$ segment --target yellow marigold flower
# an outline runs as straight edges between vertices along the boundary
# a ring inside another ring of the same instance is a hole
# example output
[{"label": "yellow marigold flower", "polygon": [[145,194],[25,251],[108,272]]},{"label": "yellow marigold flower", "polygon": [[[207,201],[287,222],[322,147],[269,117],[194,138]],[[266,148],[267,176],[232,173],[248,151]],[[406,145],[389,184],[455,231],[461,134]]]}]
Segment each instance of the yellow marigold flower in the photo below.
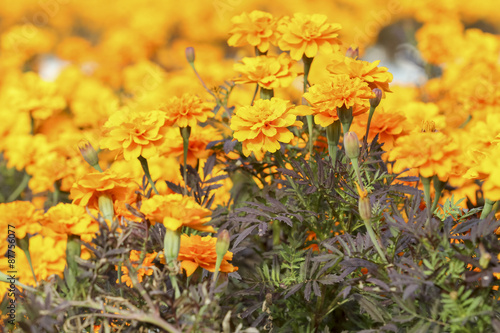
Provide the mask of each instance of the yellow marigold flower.
[{"label": "yellow marigold flower", "polygon": [[385,92],[391,92],[389,88],[389,83],[392,82],[393,77],[386,67],[378,67],[380,60],[371,63],[367,61],[347,57],[340,53],[334,55],[331,64],[327,66],[327,70],[333,75],[346,74],[351,78],[359,78],[366,82],[371,90],[378,88]]},{"label": "yellow marigold flower", "polygon": [[290,86],[297,75],[292,69],[294,62],[286,53],[282,53],[278,57],[274,56],[262,56],[250,58],[243,58],[242,64],[234,64],[234,70],[242,76],[233,81],[237,83],[258,83],[262,88],[271,89]]},{"label": "yellow marigold flower", "polygon": [[36,209],[36,208],[31,202],[25,201],[13,201],[15,202],[4,203],[0,203],[0,253],[3,254],[7,251],[8,242],[7,241],[9,230],[15,231],[15,237],[19,239],[25,238],[27,234],[34,234],[41,231],[41,226],[39,222],[42,216],[43,212]]},{"label": "yellow marigold flower", "polygon": [[153,156],[157,153],[157,148],[164,142],[167,129],[165,112],[157,110],[147,112],[133,112],[135,111],[123,112],[119,111],[114,113],[104,125],[105,129],[104,138],[101,142],[101,148],[107,148],[111,150],[119,149],[123,151],[123,155],[126,161],[142,156],[147,159]]},{"label": "yellow marigold flower", "polygon": [[468,173],[468,178],[483,179],[483,182],[481,186],[485,198],[495,201],[500,200],[500,161],[498,157],[500,153],[500,144],[496,144],[481,152],[475,152],[478,158],[477,165],[472,168],[473,172],[470,169]]},{"label": "yellow marigold flower", "polygon": [[40,223],[44,226],[43,233],[46,234],[47,228],[57,234],[68,235],[77,235],[82,236],[82,239],[89,242],[95,234],[99,231],[99,225],[97,221],[92,218],[82,206],[72,204],[60,203],[59,204],[50,208],[44,215]]},{"label": "yellow marigold flower", "polygon": [[[209,126],[202,127],[200,126],[196,126],[191,128],[188,148],[187,163],[192,166],[195,167],[199,160],[208,158],[212,151],[206,149],[208,143],[213,141],[222,140],[222,135],[216,128]],[[162,147],[162,155],[170,157],[181,158],[183,155],[183,140],[178,128],[171,128],[167,135],[167,139]]]},{"label": "yellow marigold flower", "polygon": [[170,124],[176,124],[180,127],[185,127],[189,126],[192,127],[196,126],[198,122],[205,122],[209,117],[213,117],[212,109],[208,103],[204,103],[198,96],[185,93],[180,98],[175,96],[168,100],[165,104],[161,105],[158,109],[165,112],[167,119]]},{"label": "yellow marigold flower", "polygon": [[278,20],[274,18],[270,13],[254,10],[250,14],[244,13],[238,16],[234,16],[231,20],[233,27],[229,33],[231,36],[228,41],[228,45],[236,47],[244,46],[248,44],[258,48],[260,52],[267,52],[271,43],[275,45],[279,34],[277,30],[278,26]]},{"label": "yellow marigold flower", "polygon": [[458,146],[450,137],[441,132],[413,132],[406,136],[401,137],[396,140],[394,149],[389,152],[389,161],[395,161],[393,172],[399,173],[408,168],[418,168],[420,175],[424,177],[430,177],[437,175],[440,180],[446,181],[450,175],[454,170],[459,155]]},{"label": "yellow marigold flower", "polygon": [[457,57],[461,56],[461,50],[468,48],[463,38],[463,24],[457,19],[452,19],[431,23],[427,23],[415,33],[415,37],[418,43],[417,46],[423,58],[429,63],[438,65],[447,62],[453,62]]},{"label": "yellow marigold flower", "polygon": [[139,187],[127,177],[122,177],[117,175],[109,169],[102,173],[98,172],[89,173],[78,180],[71,189],[70,196],[74,201],[71,203],[84,207],[88,206],[89,208],[98,210],[99,206],[98,202],[99,196],[104,195],[110,196],[114,203],[119,202],[133,202],[134,191]]},{"label": "yellow marigold flower", "polygon": [[[181,237],[181,242],[178,260],[181,261],[181,267],[186,271],[186,275],[188,276],[192,275],[197,268],[201,267],[211,272],[215,272],[215,267],[217,256],[215,247],[216,247],[217,238],[210,236],[201,237],[200,235],[196,235],[188,236],[184,234]],[[229,251],[224,255],[219,271],[227,273],[238,271],[238,267],[234,267],[231,263],[227,262],[233,258],[233,253]]]},{"label": "yellow marigold flower", "polygon": [[[145,275],[146,276],[151,276],[153,273],[153,269],[148,267],[153,267],[154,265],[153,261],[157,256],[156,252],[146,254],[143,261],[139,267],[139,261],[141,257],[141,251],[131,250],[130,255],[130,260],[133,267],[137,269],[137,278],[138,282],[142,282]],[[122,284],[124,281],[128,287],[133,287],[133,282],[129,275],[129,269],[123,264],[121,268],[122,273],[121,280]],[[118,265],[114,267],[118,270]],[[117,278],[117,283],[120,282]]]},{"label": "yellow marigold flower", "polygon": [[369,109],[369,99],[376,96],[371,90],[366,82],[359,78],[351,78],[346,74],[334,75],[332,80],[321,84],[313,85],[308,92],[304,94],[304,98],[310,103],[315,122],[323,127],[326,127],[338,119],[337,108],[344,107],[348,109],[352,107],[354,116],[364,113]]},{"label": "yellow marigold flower", "polygon": [[327,16],[318,14],[308,15],[297,12],[291,20],[280,26],[280,32],[283,34],[278,43],[280,49],[284,51],[290,51],[291,58],[295,60],[300,60],[304,55],[310,58],[315,57],[318,51],[330,53],[333,51],[338,51],[341,43],[338,37],[338,33],[341,29],[341,25],[326,23]]},{"label": "yellow marigold flower", "polygon": [[169,194],[165,195],[157,195],[147,200],[142,202],[141,210],[152,223],[162,223],[167,229],[176,230],[184,226],[189,227],[196,230],[210,232],[215,232],[214,227],[205,224],[211,220],[211,211],[200,206],[192,197],[184,196],[180,194]]},{"label": "yellow marigold flower", "polygon": [[252,152],[259,152],[263,151],[276,152],[280,147],[280,142],[285,143],[289,143],[294,137],[288,128],[290,126],[301,126],[302,122],[297,122],[293,107],[289,102],[278,98],[273,98],[270,100],[257,100],[253,106],[242,106],[235,111],[231,119],[231,128],[234,132],[234,138],[241,142],[243,146],[243,153],[248,157]]},{"label": "yellow marigold flower", "polygon": [[66,106],[66,102],[62,95],[59,94],[57,85],[52,82],[47,82],[41,79],[38,74],[32,72],[28,72],[18,79],[20,80],[8,88],[9,102],[12,106],[18,108],[22,111],[29,113],[34,119],[40,120],[44,120],[48,118],[56,112],[63,110]]}]

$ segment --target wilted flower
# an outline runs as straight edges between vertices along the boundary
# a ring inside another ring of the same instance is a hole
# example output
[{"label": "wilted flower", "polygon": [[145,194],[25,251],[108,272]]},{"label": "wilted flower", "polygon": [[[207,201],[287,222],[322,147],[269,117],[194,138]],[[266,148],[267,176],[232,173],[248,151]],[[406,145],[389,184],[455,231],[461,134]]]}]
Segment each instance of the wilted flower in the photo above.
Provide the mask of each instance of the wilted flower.
[{"label": "wilted flower", "polygon": [[192,228],[196,230],[210,232],[215,232],[214,227],[205,224],[211,220],[210,216],[212,212],[208,209],[204,208],[197,204],[193,197],[184,196],[180,194],[169,194],[165,195],[157,195],[142,202],[141,210],[152,223],[161,223],[167,228],[171,230],[177,230],[183,226]]},{"label": "wilted flower", "polygon": [[262,56],[250,58],[243,58],[242,64],[234,64],[234,70],[242,76],[234,80],[237,83],[256,83],[263,88],[268,89],[273,89],[281,87],[289,87],[298,74],[291,69],[295,62],[285,53],[281,53],[278,57],[274,56]]},{"label": "wilted flower", "polygon": [[250,45],[258,48],[260,52],[267,52],[271,43],[275,45],[279,34],[277,30],[277,21],[270,13],[254,10],[250,14],[244,13],[238,16],[232,18],[233,27],[230,32],[231,36],[228,41],[228,45],[237,47],[241,46]]},{"label": "wilted flower", "polygon": [[300,60],[304,55],[310,58],[315,57],[318,52],[328,52],[337,51],[341,42],[338,37],[338,33],[341,29],[341,25],[326,23],[327,16],[319,14],[309,15],[297,13],[287,22],[280,26],[280,32],[283,34],[278,42],[279,48],[285,51],[290,51],[291,58],[295,60]]},{"label": "wilted flower", "polygon": [[[181,245],[179,253],[178,260],[181,261],[181,267],[186,271],[186,275],[188,276],[192,275],[197,268],[200,267],[214,273],[217,259],[216,246],[217,238],[210,236],[200,237],[202,236],[196,235],[188,236],[183,234],[181,237]],[[228,251],[224,256],[220,268],[220,272],[233,272],[238,270],[238,268],[227,262],[233,258],[233,253]]]},{"label": "wilted flower", "polygon": [[297,121],[293,110],[293,106],[287,101],[273,97],[271,100],[257,100],[253,106],[243,106],[237,109],[231,119],[231,129],[234,130],[234,138],[243,143],[243,153],[248,156],[253,152],[267,151],[272,152],[276,152],[280,147],[280,142],[285,143],[289,143],[294,137],[288,128],[295,125],[299,126],[303,124]]}]

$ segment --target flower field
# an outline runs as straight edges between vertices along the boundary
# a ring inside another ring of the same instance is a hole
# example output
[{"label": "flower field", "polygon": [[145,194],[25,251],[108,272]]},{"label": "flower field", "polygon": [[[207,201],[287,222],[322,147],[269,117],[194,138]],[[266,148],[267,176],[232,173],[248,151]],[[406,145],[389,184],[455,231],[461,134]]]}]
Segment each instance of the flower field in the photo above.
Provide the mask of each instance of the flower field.
[{"label": "flower field", "polygon": [[468,3],[457,0],[292,1],[228,0],[175,2],[171,1],[19,0],[0,7],[0,296],[0,332],[247,332],[500,332],[500,18],[495,0]]}]

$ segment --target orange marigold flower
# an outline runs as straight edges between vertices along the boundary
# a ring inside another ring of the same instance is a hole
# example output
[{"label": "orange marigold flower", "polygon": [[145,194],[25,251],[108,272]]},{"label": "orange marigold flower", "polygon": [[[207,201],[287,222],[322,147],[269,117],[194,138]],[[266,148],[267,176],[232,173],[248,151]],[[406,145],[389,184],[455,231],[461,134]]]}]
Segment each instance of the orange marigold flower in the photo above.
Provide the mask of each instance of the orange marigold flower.
[{"label": "orange marigold flower", "polygon": [[[36,209],[36,208],[31,202],[25,201],[13,201],[15,202],[3,203],[0,204],[0,233],[2,234],[2,238],[0,242],[0,246],[6,245],[4,235],[6,236],[9,229],[15,231],[16,238],[21,239],[25,238],[27,234],[33,234],[38,233],[41,229],[39,222],[42,216],[43,212]],[[11,224],[15,229],[7,227]],[[5,251],[0,251],[2,253]]]},{"label": "orange marigold flower", "polygon": [[[130,260],[132,267],[136,268],[137,278],[138,282],[142,282],[145,275],[146,276],[151,276],[153,273],[153,269],[148,267],[153,267],[154,265],[153,261],[157,256],[156,252],[146,254],[143,261],[139,267],[139,263],[141,256],[141,251],[131,250],[130,255]],[[128,287],[133,287],[133,282],[129,275],[129,268],[122,264],[121,271],[122,271],[121,282],[125,282]],[[120,282],[117,278],[116,284]],[[118,270],[118,266],[114,267]]]},{"label": "orange marigold flower", "polygon": [[344,56],[340,52],[334,55],[331,64],[327,66],[327,70],[333,75],[346,74],[351,78],[359,78],[366,82],[371,90],[378,88],[386,92],[391,92],[389,88],[389,83],[392,82],[393,77],[386,67],[377,67],[380,62],[379,60],[371,63],[369,62]]},{"label": "orange marigold flower", "polygon": [[286,53],[282,53],[278,57],[274,56],[262,56],[250,58],[243,58],[242,64],[235,64],[234,67],[235,71],[242,75],[233,81],[237,83],[256,83],[263,88],[268,89],[272,89],[290,86],[297,75],[292,69],[294,62]]},{"label": "orange marigold flower", "polygon": [[180,194],[168,194],[166,195],[157,195],[147,200],[142,202],[141,210],[152,223],[161,223],[167,228],[171,230],[176,230],[184,226],[189,227],[196,230],[210,232],[215,232],[214,227],[204,224],[211,220],[210,216],[212,211],[202,207],[195,201],[193,197],[184,196]]},{"label": "orange marigold flower", "polygon": [[263,151],[276,152],[280,147],[280,142],[289,143],[294,137],[288,128],[290,126],[302,126],[301,122],[296,121],[296,115],[294,112],[294,107],[287,101],[277,98],[273,98],[270,100],[257,100],[253,106],[243,106],[237,109],[231,119],[231,129],[234,130],[234,138],[243,143],[243,153],[248,157],[252,152],[259,152]]},{"label": "orange marigold flower", "polygon": [[[370,126],[368,138],[369,142],[373,141],[376,135],[379,136],[378,141],[385,144],[381,147],[385,151],[390,151],[394,146],[394,142],[398,137],[406,135],[408,132],[405,128],[405,122],[406,118],[401,111],[397,111],[379,106],[373,116]],[[351,128],[351,130],[357,133],[359,137],[363,137],[366,133],[366,129],[368,120],[368,114],[366,113],[354,118]]]},{"label": "orange marigold flower", "polygon": [[[201,237],[200,235],[196,235],[188,236],[184,234],[181,237],[180,252],[179,250],[178,260],[181,261],[181,267],[186,271],[186,275],[188,276],[192,275],[197,268],[201,267],[211,272],[215,272],[215,267],[217,256],[215,247],[216,247],[217,238],[210,236]],[[227,273],[238,271],[238,267],[235,267],[231,264],[227,262],[233,258],[233,253],[229,251],[224,255],[219,271]]]},{"label": "orange marigold flower", "polygon": [[394,149],[389,152],[389,161],[395,161],[393,172],[399,173],[408,168],[418,168],[421,176],[426,177],[430,177],[437,175],[440,180],[446,181],[455,168],[457,156],[459,156],[458,145],[447,135],[441,132],[415,132],[405,136],[401,137],[396,140]]},{"label": "orange marigold flower", "polygon": [[304,98],[311,104],[311,113],[315,115],[315,122],[323,127],[326,127],[338,119],[337,108],[345,107],[346,109],[353,108],[353,116],[361,114],[365,112],[369,109],[369,99],[375,97],[368,84],[359,78],[351,78],[346,74],[341,74],[333,77],[331,81],[320,84],[313,85],[308,92],[304,94]]},{"label": "orange marigold flower", "polygon": [[196,126],[198,122],[205,122],[209,117],[213,117],[212,109],[209,105],[209,103],[205,103],[197,96],[186,93],[179,97],[174,96],[165,103],[161,105],[158,109],[165,112],[169,124],[176,124],[180,127],[185,127],[189,126],[192,127]]},{"label": "orange marigold flower", "polygon": [[92,209],[99,209],[98,199],[102,195],[106,195],[110,197],[114,203],[119,202],[131,202],[135,191],[138,187],[130,178],[118,176],[113,172],[108,169],[102,173],[98,172],[89,173],[77,181],[72,187],[70,192],[70,196],[73,200],[72,203],[83,207],[87,206]]},{"label": "orange marigold flower", "polygon": [[333,51],[338,51],[341,43],[338,37],[338,33],[341,29],[341,25],[326,23],[327,16],[319,14],[309,15],[297,13],[287,22],[280,26],[280,32],[283,34],[278,42],[279,48],[285,51],[290,51],[291,58],[295,60],[300,60],[304,55],[310,58],[315,57],[318,51],[331,53]]},{"label": "orange marigold flower", "polygon": [[101,147],[113,150],[119,149],[123,151],[123,155],[126,161],[142,156],[147,159],[153,156],[157,153],[157,148],[164,142],[167,129],[166,122],[166,116],[164,112],[157,110],[147,112],[139,112],[131,111],[127,112],[119,111],[114,113],[109,119],[104,126],[105,130],[105,136],[101,143]]},{"label": "orange marigold flower", "polygon": [[273,17],[270,13],[254,10],[250,14],[244,13],[238,16],[234,16],[231,20],[233,27],[229,33],[231,36],[228,41],[228,45],[236,47],[244,46],[248,44],[258,48],[260,52],[267,52],[271,43],[275,45],[279,34],[277,30],[278,24],[278,20]]},{"label": "orange marigold flower", "polygon": [[485,198],[495,201],[500,200],[500,161],[498,157],[500,153],[500,144],[496,144],[482,152],[475,152],[478,156],[478,164],[473,168],[475,177],[469,177],[472,178],[483,178],[483,182],[481,186]]},{"label": "orange marigold flower", "polygon": [[59,204],[49,209],[44,215],[40,223],[44,226],[42,233],[47,234],[47,229],[49,229],[56,234],[69,235],[77,235],[82,236],[82,239],[89,242],[95,234],[99,231],[99,225],[97,221],[92,218],[82,206],[72,204],[60,203]]}]

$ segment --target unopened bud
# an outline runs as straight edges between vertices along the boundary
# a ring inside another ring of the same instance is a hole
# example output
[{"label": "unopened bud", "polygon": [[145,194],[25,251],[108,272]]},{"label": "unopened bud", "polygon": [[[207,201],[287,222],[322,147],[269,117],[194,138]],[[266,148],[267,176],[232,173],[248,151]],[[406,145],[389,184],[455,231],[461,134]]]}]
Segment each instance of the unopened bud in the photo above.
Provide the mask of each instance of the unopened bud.
[{"label": "unopened bud", "polygon": [[176,230],[171,230],[167,228],[166,233],[164,239],[164,254],[167,265],[169,265],[177,259],[179,254],[180,248],[180,242],[181,238],[180,236],[180,232]]},{"label": "unopened bud", "polygon": [[114,217],[114,207],[112,198],[107,194],[101,194],[98,199],[98,203],[99,209],[105,220],[106,219],[112,221]]},{"label": "unopened bud", "polygon": [[359,47],[357,47],[354,49],[351,47],[350,46],[346,52],[346,57],[349,57],[355,59],[359,57]]},{"label": "unopened bud", "polygon": [[194,63],[195,59],[195,51],[193,47],[187,47],[185,50],[185,52],[186,58],[189,63]]},{"label": "unopened bud", "polygon": [[365,221],[370,221],[371,219],[371,205],[368,197],[360,197],[358,205],[359,211],[361,218]]},{"label": "unopened bud", "polygon": [[375,108],[380,104],[382,97],[383,93],[381,89],[377,88],[376,88],[372,90],[375,95],[375,97],[371,99],[370,100],[370,106],[374,108]]},{"label": "unopened bud", "polygon": [[229,232],[226,230],[222,230],[224,231],[220,232],[217,238],[216,247],[216,253],[218,257],[223,257],[227,252],[229,248],[230,243],[230,239]]},{"label": "unopened bud", "polygon": [[93,167],[94,167],[98,164],[99,160],[98,159],[98,155],[96,151],[90,143],[90,142],[86,140],[82,140],[78,143],[78,147],[79,149],[81,154],[86,162]]},{"label": "unopened bud", "polygon": [[351,160],[354,159],[358,158],[360,153],[360,147],[359,149],[360,144],[359,140],[356,134],[357,133],[350,131],[352,132],[347,132],[344,136],[344,147],[347,155]]}]

